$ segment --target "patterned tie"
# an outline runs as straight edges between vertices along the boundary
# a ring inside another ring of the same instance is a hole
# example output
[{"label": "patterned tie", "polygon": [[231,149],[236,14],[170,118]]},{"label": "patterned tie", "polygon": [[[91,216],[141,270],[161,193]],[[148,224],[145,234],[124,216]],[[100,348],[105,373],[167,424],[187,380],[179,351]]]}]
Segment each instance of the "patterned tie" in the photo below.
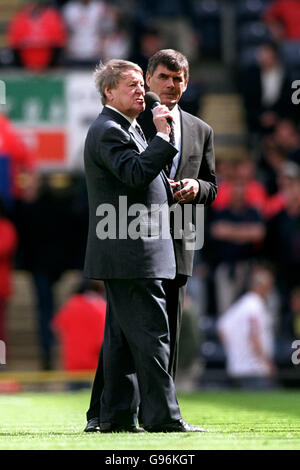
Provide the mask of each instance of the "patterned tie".
[{"label": "patterned tie", "polygon": [[[175,136],[174,127],[174,123],[175,122],[171,121],[170,126],[171,130],[169,136],[170,142],[175,148]],[[171,162],[167,164],[164,169],[167,176],[169,179],[170,175],[172,166],[172,162]]]},{"label": "patterned tie", "polygon": [[171,130],[169,135],[170,141],[170,142],[174,147],[175,145],[175,134],[174,125],[174,121],[171,121],[170,126]]},{"label": "patterned tie", "polygon": [[137,122],[135,128],[138,133],[145,142],[146,142],[146,139],[144,134],[141,128]]}]

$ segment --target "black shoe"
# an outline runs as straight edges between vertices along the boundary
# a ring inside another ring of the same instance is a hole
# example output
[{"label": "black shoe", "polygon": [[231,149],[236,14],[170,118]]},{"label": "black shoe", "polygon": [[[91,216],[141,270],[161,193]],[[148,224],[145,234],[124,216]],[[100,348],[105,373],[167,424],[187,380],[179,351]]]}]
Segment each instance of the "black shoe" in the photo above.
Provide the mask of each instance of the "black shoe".
[{"label": "black shoe", "polygon": [[93,418],[89,420],[84,430],[84,432],[100,432],[100,425],[99,418]]},{"label": "black shoe", "polygon": [[149,432],[205,432],[207,431],[203,428],[197,426],[193,426],[187,423],[182,419],[166,424],[159,425],[155,426],[145,427],[145,430]]},{"label": "black shoe", "polygon": [[101,423],[100,426],[100,431],[103,433],[121,432],[140,433],[144,432],[146,431],[142,428],[134,425],[123,425],[112,423]]}]

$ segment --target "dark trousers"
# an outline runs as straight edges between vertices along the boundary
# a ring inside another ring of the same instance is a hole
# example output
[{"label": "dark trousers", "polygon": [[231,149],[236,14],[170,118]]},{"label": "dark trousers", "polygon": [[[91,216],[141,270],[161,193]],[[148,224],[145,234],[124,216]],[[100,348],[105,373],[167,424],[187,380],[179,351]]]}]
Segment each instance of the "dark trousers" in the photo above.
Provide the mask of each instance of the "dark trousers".
[{"label": "dark trousers", "polygon": [[170,340],[166,307],[165,292],[163,286],[163,281],[154,279],[137,279],[135,280],[113,280],[105,281],[108,305],[103,346],[103,356],[104,386],[101,398],[100,422],[104,422],[128,424],[137,424],[137,414],[146,427],[169,422],[181,418],[173,380],[168,372]]},{"label": "dark trousers", "polygon": [[186,290],[187,276],[178,274],[174,280],[165,280],[164,285],[166,296],[167,311],[170,333],[170,354],[169,367],[168,369],[171,376],[175,379],[178,366],[179,344],[179,339],[182,320],[182,314],[185,294]]},{"label": "dark trousers", "polygon": [[[167,368],[169,373],[174,379],[176,374],[178,359],[178,345],[181,322],[184,297],[186,289],[187,276],[181,275],[177,275],[174,280],[165,280],[161,282],[165,293],[166,299],[168,321],[170,336],[170,351],[168,367]],[[99,355],[98,367],[97,368],[93,384],[89,409],[87,413],[87,420],[100,416],[100,401],[104,385],[103,356],[103,348],[102,348]]]}]

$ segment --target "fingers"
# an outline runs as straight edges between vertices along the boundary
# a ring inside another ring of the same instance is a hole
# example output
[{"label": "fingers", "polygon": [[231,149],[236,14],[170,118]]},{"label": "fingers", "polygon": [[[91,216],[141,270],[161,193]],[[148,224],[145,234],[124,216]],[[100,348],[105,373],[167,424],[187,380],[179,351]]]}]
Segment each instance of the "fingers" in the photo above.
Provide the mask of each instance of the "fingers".
[{"label": "fingers", "polygon": [[180,201],[184,203],[186,203],[190,202],[194,200],[198,192],[199,188],[198,184],[194,179],[184,179],[177,183],[180,185],[180,183],[185,186],[184,187],[178,191],[174,193],[174,198],[176,201]]},{"label": "fingers", "polygon": [[179,191],[174,194],[174,199],[179,202],[186,203],[192,202],[194,200],[195,196],[194,194],[190,193],[184,194],[186,195],[181,194],[181,191]]},{"label": "fingers", "polygon": [[169,109],[164,105],[158,105],[160,106],[156,106],[153,110],[153,119],[165,119],[169,118],[169,119],[173,120],[173,118],[171,114]]},{"label": "fingers", "polygon": [[168,135],[169,135],[171,130],[170,126],[167,121],[168,118],[172,119],[169,109],[165,106],[164,105],[160,105],[156,107],[155,107],[153,111],[153,121],[156,128],[157,132],[162,132]]},{"label": "fingers", "polygon": [[176,182],[173,180],[168,179],[170,185],[172,189],[180,188],[180,182]]}]

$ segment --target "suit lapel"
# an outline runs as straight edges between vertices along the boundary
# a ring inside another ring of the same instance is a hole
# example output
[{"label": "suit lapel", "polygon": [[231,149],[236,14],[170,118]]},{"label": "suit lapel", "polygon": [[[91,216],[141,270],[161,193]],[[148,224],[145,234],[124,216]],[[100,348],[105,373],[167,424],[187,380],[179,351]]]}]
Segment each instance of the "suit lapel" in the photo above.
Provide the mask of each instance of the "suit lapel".
[{"label": "suit lapel", "polygon": [[170,207],[174,202],[173,192],[167,177],[164,170],[161,170],[160,175],[162,179],[166,189],[168,199],[168,203]]},{"label": "suit lapel", "polygon": [[128,132],[130,126],[130,122],[120,114],[112,109],[105,106],[104,106],[102,111],[101,114],[104,114],[109,116],[115,121],[119,124]]},{"label": "suit lapel", "polygon": [[[142,139],[137,132],[135,133],[129,130],[131,125],[130,126],[130,122],[117,112],[111,109],[104,106],[102,113],[108,115],[113,118],[116,122],[120,124],[123,129],[127,131],[131,138],[134,142],[140,152],[140,146],[145,150],[149,144]],[[159,175],[160,175],[166,188],[169,203],[171,204],[174,202],[172,189],[171,188],[166,175],[164,171],[162,170]]]},{"label": "suit lapel", "polygon": [[130,127],[129,132],[132,138],[138,146],[142,148],[142,150],[144,150],[146,149],[148,145],[146,141],[136,132],[133,131],[131,126],[131,129]]},{"label": "suit lapel", "polygon": [[193,148],[193,143],[196,137],[195,134],[194,123],[188,117],[184,111],[179,108],[180,112],[181,128],[181,154],[179,163],[174,180],[180,179],[180,175],[182,174],[182,170],[188,161],[188,159],[192,152]]},{"label": "suit lapel", "polygon": [[136,133],[130,130],[131,125],[129,121],[120,114],[112,109],[105,106],[103,107],[102,114],[110,115],[109,116],[115,121],[128,133],[130,137],[134,142],[139,151],[139,152],[145,150],[147,147],[147,143],[141,138],[137,132]]}]

